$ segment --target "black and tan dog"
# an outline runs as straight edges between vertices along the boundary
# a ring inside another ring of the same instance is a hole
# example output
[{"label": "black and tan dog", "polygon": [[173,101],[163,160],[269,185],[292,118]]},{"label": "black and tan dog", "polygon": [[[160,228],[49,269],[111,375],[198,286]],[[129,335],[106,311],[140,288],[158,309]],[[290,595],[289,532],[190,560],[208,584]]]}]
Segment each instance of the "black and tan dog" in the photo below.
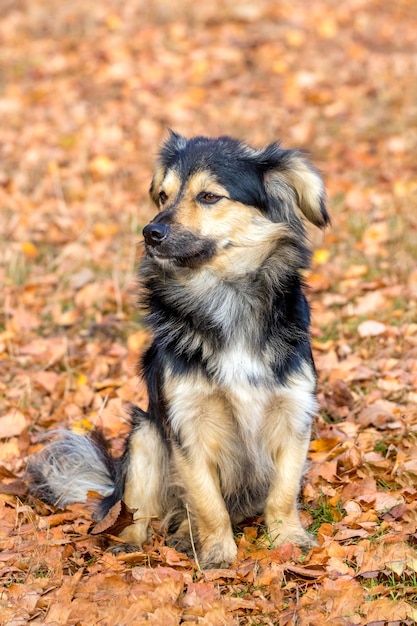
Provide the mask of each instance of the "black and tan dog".
[{"label": "black and tan dog", "polygon": [[142,368],[149,394],[149,412],[132,409],[132,430],[122,459],[115,463],[91,438],[68,433],[51,444],[29,465],[34,491],[43,498],[62,505],[85,499],[88,489],[103,493],[102,515],[120,498],[137,511],[137,521],[122,532],[121,538],[139,547],[148,539],[150,516],[167,519],[173,543],[183,550],[189,539],[188,507],[202,564],[206,566],[234,561],[237,551],[231,524],[264,512],[267,531],[275,546],[287,541],[306,547],[314,543],[301,524],[297,508],[297,498],[309,443],[312,417],[316,410],[316,378],[309,340],[309,308],[302,290],[300,271],[310,263],[302,217],[322,228],[329,222],[321,178],[302,153],[272,144],[260,151],[229,137],[186,139],[172,132],[161,150],[150,192],[159,212],[144,229],[145,251],[140,271],[149,326],[153,333],[153,342],[143,359]]}]

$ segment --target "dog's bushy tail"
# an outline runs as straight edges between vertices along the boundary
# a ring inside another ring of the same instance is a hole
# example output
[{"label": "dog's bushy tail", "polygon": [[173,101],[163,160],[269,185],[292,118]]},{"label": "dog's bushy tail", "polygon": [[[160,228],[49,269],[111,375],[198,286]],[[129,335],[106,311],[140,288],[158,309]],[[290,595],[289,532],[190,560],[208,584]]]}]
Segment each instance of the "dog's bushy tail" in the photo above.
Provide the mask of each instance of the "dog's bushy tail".
[{"label": "dog's bushy tail", "polygon": [[103,437],[98,430],[89,435],[82,435],[69,431],[64,431],[54,440],[49,443],[29,461],[27,468],[30,492],[35,496],[48,503],[63,508],[69,504],[77,502],[86,502],[88,491],[97,492],[106,498],[112,495],[116,487],[116,463],[107,450]]}]

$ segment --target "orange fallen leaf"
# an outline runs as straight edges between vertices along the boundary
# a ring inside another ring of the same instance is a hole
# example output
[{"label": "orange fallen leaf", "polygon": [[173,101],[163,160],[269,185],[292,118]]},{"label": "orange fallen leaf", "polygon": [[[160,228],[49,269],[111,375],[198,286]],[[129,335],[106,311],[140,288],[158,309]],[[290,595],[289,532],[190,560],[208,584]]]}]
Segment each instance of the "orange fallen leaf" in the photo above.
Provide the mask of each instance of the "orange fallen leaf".
[{"label": "orange fallen leaf", "polygon": [[382,623],[384,624],[397,622],[400,623],[407,619],[408,607],[406,603],[401,601],[401,600],[393,602],[391,598],[379,598],[366,604],[366,623],[369,625],[373,623],[377,624]]},{"label": "orange fallen leaf", "polygon": [[335,529],[334,525],[329,523],[323,523],[319,528],[317,534],[317,538],[320,544],[322,544],[334,535]]},{"label": "orange fallen leaf", "polygon": [[332,450],[341,443],[340,438],[332,437],[324,437],[322,438],[313,440],[310,445],[311,451],[316,452],[328,452]]},{"label": "orange fallen leaf", "polygon": [[0,418],[0,439],[8,438],[20,435],[23,432],[27,425],[26,418],[19,410],[13,409],[7,413],[7,414]]},{"label": "orange fallen leaf", "polygon": [[138,354],[143,350],[144,346],[148,343],[150,338],[148,332],[144,330],[140,330],[128,336],[127,342],[128,350]]},{"label": "orange fallen leaf", "polygon": [[51,371],[40,371],[35,373],[34,377],[34,381],[40,386],[44,388],[47,392],[51,394],[55,389],[59,379],[59,375],[55,372]]},{"label": "orange fallen leaf", "polygon": [[330,283],[328,278],[323,274],[317,272],[313,272],[308,274],[307,281],[310,289],[316,292],[325,291],[330,288]]},{"label": "orange fallen leaf", "polygon": [[28,491],[27,485],[24,481],[20,480],[16,480],[8,483],[0,483],[0,493],[5,494],[13,495],[21,497],[27,495]]}]

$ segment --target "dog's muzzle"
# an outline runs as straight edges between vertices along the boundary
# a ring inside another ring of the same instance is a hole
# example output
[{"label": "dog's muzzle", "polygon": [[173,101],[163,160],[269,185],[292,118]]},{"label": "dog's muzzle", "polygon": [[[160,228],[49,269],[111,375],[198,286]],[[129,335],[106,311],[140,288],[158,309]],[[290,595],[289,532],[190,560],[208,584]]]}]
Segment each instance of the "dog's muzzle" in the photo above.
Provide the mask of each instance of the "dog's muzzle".
[{"label": "dog's muzzle", "polygon": [[169,231],[169,225],[161,223],[152,223],[152,222],[143,228],[143,234],[146,244],[154,247],[159,245],[167,238]]}]

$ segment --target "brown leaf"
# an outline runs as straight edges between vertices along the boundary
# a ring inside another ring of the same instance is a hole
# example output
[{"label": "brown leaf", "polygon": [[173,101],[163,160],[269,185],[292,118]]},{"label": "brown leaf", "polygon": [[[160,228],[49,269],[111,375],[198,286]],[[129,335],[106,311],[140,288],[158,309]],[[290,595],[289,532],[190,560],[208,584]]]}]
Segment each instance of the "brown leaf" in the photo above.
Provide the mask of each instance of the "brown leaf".
[{"label": "brown leaf", "polygon": [[318,569],[305,567],[305,568],[289,564],[286,564],[284,567],[285,571],[292,573],[304,578],[320,578],[325,575],[325,571]]},{"label": "brown leaf", "polygon": [[366,622],[368,626],[390,623],[398,622],[402,622],[407,619],[408,607],[406,603],[401,601],[397,601],[393,602],[391,598],[379,598],[368,603],[366,607]]},{"label": "brown leaf", "polygon": [[273,562],[265,564],[262,568],[260,572],[256,578],[255,584],[261,587],[264,586],[270,586],[272,582],[278,582],[283,581],[284,577],[284,565]]},{"label": "brown leaf", "polygon": [[6,467],[5,466],[0,464],[0,479],[7,478],[17,478],[17,476]]},{"label": "brown leaf", "polygon": [[373,425],[377,427],[382,427],[386,424],[392,419],[392,415],[390,411],[380,403],[376,403],[371,405],[364,407],[359,413],[357,418],[358,422],[364,426],[368,426]]},{"label": "brown leaf", "polygon": [[28,492],[28,488],[26,483],[21,480],[16,480],[9,483],[0,482],[0,493],[5,494],[13,495],[21,497],[25,496]]},{"label": "brown leaf", "polygon": [[332,388],[332,398],[337,406],[346,406],[350,408],[352,407],[354,402],[354,398],[351,392],[349,385],[344,381],[340,379],[336,379],[333,383]]},{"label": "brown leaf", "polygon": [[322,438],[313,440],[310,445],[311,451],[316,452],[328,452],[332,450],[337,447],[340,443],[340,439],[335,437],[324,437]]},{"label": "brown leaf", "polygon": [[34,376],[34,382],[45,389],[50,395],[54,391],[58,382],[59,378],[58,374],[56,372],[48,371],[41,371],[36,373]]},{"label": "brown leaf", "polygon": [[210,582],[222,579],[226,580],[228,579],[232,579],[236,578],[237,574],[236,569],[224,569],[218,568],[220,569],[208,569],[202,571],[202,575],[205,581]]},{"label": "brown leaf", "polygon": [[200,582],[198,583],[190,583],[187,587],[187,591],[181,602],[184,606],[191,607],[195,607],[208,608],[213,605],[213,603],[219,599],[220,593],[218,587],[208,582]]},{"label": "brown leaf", "polygon": [[25,416],[19,411],[15,409],[13,409],[5,415],[0,418],[0,438],[8,438],[20,435],[23,432],[27,425]]},{"label": "brown leaf", "polygon": [[95,525],[91,530],[91,534],[95,535],[104,533],[117,536],[127,527],[134,523],[134,514],[137,509],[130,509],[121,499],[110,509],[106,516]]},{"label": "brown leaf", "polygon": [[317,538],[320,544],[324,543],[326,541],[334,535],[335,529],[334,524],[327,523],[323,523],[319,528],[317,534]]},{"label": "brown leaf", "polygon": [[49,515],[41,520],[40,527],[47,528],[52,528],[60,525],[77,519],[80,515],[80,511],[72,511],[67,509],[63,511]]},{"label": "brown leaf", "polygon": [[191,567],[191,562],[187,555],[184,554],[177,551],[173,548],[166,546],[159,546],[158,550],[166,564],[173,567]]}]

